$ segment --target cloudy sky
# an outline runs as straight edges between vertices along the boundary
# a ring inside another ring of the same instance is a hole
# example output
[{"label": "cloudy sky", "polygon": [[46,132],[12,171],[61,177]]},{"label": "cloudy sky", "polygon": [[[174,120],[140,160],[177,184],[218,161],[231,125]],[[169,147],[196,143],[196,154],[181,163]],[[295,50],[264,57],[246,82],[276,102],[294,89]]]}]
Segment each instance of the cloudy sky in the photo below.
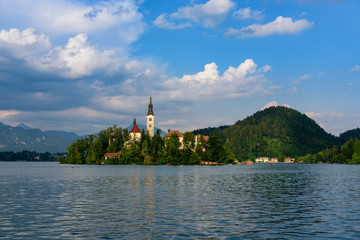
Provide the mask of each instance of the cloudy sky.
[{"label": "cloudy sky", "polygon": [[187,130],[231,124],[252,114],[268,105],[287,105],[313,118],[328,132],[338,134],[346,130],[360,127],[360,1],[356,0],[181,0],[174,1],[164,0],[33,0],[0,0],[0,122],[11,125],[15,125],[22,122],[33,128],[73,131],[79,134],[93,133],[115,124],[122,127],[130,126],[134,117],[144,125],[149,95],[152,94],[157,125],[164,130],[171,129]]}]

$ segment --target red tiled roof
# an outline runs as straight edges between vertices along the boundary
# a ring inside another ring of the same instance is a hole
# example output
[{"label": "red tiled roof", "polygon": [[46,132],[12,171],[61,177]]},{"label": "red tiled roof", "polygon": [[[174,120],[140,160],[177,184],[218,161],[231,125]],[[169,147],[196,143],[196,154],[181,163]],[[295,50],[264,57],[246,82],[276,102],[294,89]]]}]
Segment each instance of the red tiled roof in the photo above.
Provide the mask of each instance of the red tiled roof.
[{"label": "red tiled roof", "polygon": [[[201,135],[196,135],[196,141],[199,142],[200,142],[201,139],[200,138]],[[209,136],[202,136],[203,139],[207,142],[209,138]]]},{"label": "red tiled roof", "polygon": [[104,156],[105,158],[109,157],[107,158],[112,157],[120,157],[121,156],[121,152],[117,153],[105,153]]},{"label": "red tiled roof", "polygon": [[135,124],[137,123],[135,123],[129,133],[141,133],[142,132],[138,126]]},{"label": "red tiled roof", "polygon": [[184,137],[184,135],[177,130],[173,130],[169,132],[163,137],[169,137],[174,133],[175,133],[179,136],[177,137]]}]

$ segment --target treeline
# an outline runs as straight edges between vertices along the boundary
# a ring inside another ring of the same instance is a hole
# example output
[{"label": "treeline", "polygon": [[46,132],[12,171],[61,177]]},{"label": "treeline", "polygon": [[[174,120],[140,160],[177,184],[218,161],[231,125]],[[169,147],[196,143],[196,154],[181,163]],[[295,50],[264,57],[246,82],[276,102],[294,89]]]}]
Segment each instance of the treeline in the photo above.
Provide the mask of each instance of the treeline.
[{"label": "treeline", "polygon": [[341,147],[335,146],[332,147],[319,152],[316,154],[309,154],[305,156],[296,158],[296,160],[301,162],[310,163],[328,163],[351,164],[360,164],[360,140],[356,138],[357,139],[351,139],[343,144]]},{"label": "treeline", "polygon": [[[235,159],[234,154],[229,150],[225,150],[222,142],[216,135],[209,137],[208,142],[201,139],[200,143],[195,146],[195,135],[191,132],[184,133],[183,146],[179,139],[178,135],[175,133],[170,137],[163,139],[160,135],[161,131],[157,131],[155,135],[151,137],[143,131],[139,140],[125,146],[123,145],[131,139],[127,129],[119,128],[115,125],[106,130],[102,130],[96,135],[90,135],[83,139],[78,140],[68,147],[68,151],[65,158],[59,158],[60,163],[73,164],[165,164],[179,165],[198,164],[202,161],[211,161],[221,163],[233,163]],[[104,159],[104,153],[117,153],[121,151],[121,157]]]},{"label": "treeline", "polygon": [[351,139],[351,138],[355,139],[356,138],[360,139],[360,128],[354,128],[356,129],[349,130],[343,133],[341,133],[339,137],[345,140],[345,141]]},{"label": "treeline", "polygon": [[44,153],[38,153],[34,151],[29,151],[25,150],[21,152],[9,152],[11,151],[4,152],[0,152],[0,161],[40,161],[44,162],[49,161],[57,161],[57,155],[52,155],[52,154],[48,152]]}]

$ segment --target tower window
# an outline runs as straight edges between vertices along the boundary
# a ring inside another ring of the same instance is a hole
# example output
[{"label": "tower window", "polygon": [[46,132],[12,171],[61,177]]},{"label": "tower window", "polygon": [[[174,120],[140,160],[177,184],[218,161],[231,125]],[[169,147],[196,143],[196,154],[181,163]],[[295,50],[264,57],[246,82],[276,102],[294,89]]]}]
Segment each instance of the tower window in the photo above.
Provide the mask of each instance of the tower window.
[{"label": "tower window", "polygon": [[149,118],[150,123],[152,120],[152,118]]}]

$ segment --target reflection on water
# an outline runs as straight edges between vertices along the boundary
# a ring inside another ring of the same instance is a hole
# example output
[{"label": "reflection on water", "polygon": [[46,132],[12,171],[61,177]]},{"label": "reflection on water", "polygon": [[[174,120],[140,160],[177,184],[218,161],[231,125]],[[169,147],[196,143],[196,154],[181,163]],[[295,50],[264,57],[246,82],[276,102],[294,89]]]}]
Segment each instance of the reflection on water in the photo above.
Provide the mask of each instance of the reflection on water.
[{"label": "reflection on water", "polygon": [[6,239],[38,239],[42,238],[79,239],[97,238],[106,239],[136,239],[151,238],[196,239],[201,238],[244,239],[275,238],[273,239],[336,238],[349,239],[360,238],[360,166],[332,165],[302,165],[280,164],[276,165],[256,164],[252,166],[220,166],[216,167],[202,166],[97,166],[61,165],[53,163],[10,163],[0,162],[0,236]]}]

